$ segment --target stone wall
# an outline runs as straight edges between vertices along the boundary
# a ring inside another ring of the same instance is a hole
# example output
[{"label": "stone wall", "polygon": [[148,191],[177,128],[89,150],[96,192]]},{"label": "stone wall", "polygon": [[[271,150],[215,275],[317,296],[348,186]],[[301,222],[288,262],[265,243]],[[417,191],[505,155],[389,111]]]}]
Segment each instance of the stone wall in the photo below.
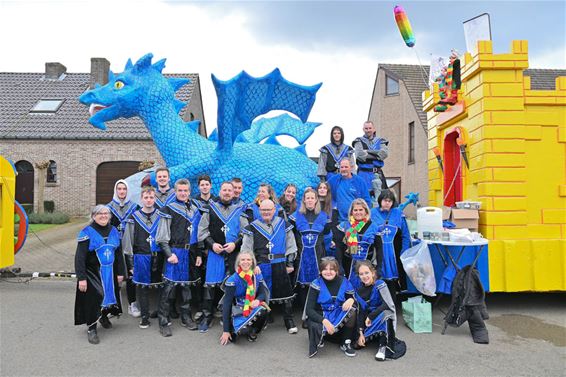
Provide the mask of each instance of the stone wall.
[{"label": "stone wall", "polygon": [[[66,213],[72,216],[80,216],[88,214],[96,199],[96,171],[99,164],[112,161],[132,161],[155,160],[157,164],[165,165],[152,141],[130,141],[118,140],[114,141],[102,140],[78,140],[74,141],[64,140],[0,140],[0,154],[16,163],[21,160],[26,160],[34,165],[37,161],[52,160],[57,163],[57,183],[50,183],[46,184],[44,200],[54,200],[56,210]],[[37,169],[34,176],[34,209],[38,206],[38,194]]]}]

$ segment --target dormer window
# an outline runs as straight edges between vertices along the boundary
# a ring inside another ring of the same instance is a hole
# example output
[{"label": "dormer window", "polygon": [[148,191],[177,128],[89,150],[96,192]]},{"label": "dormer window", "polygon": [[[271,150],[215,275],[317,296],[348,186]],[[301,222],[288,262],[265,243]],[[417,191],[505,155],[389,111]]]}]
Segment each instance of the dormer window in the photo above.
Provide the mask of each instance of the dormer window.
[{"label": "dormer window", "polygon": [[58,111],[62,104],[63,104],[64,100],[60,99],[40,99],[30,111],[30,113],[54,113]]},{"label": "dormer window", "polygon": [[393,77],[386,76],[386,95],[398,95],[399,93],[399,84],[398,80],[391,78]]}]

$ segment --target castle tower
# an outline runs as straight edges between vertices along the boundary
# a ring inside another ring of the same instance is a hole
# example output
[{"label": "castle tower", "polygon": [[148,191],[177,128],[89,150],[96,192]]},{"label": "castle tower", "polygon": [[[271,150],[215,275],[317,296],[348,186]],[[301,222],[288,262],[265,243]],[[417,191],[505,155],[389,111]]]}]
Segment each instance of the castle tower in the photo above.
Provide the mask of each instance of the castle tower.
[{"label": "castle tower", "polygon": [[[528,41],[513,41],[511,53],[493,55],[491,41],[479,41],[475,56],[465,53],[462,64],[462,85],[458,95],[458,103],[442,113],[433,112],[439,100],[438,86],[434,84],[432,92],[423,92],[423,107],[428,119],[428,137],[429,199],[430,205],[440,206],[463,200],[481,201],[479,230],[489,241],[489,270],[491,291],[539,291],[566,290],[566,77],[557,77],[554,90],[531,90],[531,78],[522,72],[528,68]],[[441,152],[445,166],[443,175],[433,151],[436,146]],[[459,143],[469,160],[469,167],[464,163]]]}]

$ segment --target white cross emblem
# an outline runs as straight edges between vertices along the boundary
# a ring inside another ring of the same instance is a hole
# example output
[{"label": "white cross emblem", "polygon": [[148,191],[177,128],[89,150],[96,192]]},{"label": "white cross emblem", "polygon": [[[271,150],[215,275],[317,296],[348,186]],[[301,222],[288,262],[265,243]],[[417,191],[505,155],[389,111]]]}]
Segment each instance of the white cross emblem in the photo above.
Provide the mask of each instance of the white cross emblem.
[{"label": "white cross emblem", "polygon": [[153,243],[154,239],[150,234],[149,236],[146,240],[146,242],[150,243],[151,244]]},{"label": "white cross emblem", "polygon": [[267,246],[267,247],[269,250],[270,254],[272,253],[272,249],[274,245],[271,241],[269,241],[266,246]]},{"label": "white cross emblem", "polygon": [[306,239],[310,242],[308,243],[312,243],[312,242],[315,238],[315,237],[312,233],[308,233],[310,234],[306,235]]},{"label": "white cross emblem", "polygon": [[187,228],[187,230],[191,233],[192,233],[193,227],[191,223]]},{"label": "white cross emblem", "polygon": [[387,237],[391,232],[389,228],[385,228],[382,233],[386,235]]},{"label": "white cross emblem", "polygon": [[229,232],[230,228],[225,224],[221,229],[221,230],[224,234],[225,238],[228,232]]},{"label": "white cross emblem", "polygon": [[103,253],[106,259],[109,259],[112,254],[112,252],[111,251],[107,249],[107,250],[103,252],[105,253]]},{"label": "white cross emblem", "polygon": [[118,227],[118,230],[121,231],[123,230],[123,223],[120,223]]}]

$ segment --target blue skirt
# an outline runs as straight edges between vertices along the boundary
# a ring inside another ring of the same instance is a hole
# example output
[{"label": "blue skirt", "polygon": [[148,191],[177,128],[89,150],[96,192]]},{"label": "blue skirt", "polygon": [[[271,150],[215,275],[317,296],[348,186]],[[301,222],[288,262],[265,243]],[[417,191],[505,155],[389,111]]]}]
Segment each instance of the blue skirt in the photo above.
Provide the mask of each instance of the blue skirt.
[{"label": "blue skirt", "polygon": [[221,284],[224,280],[226,276],[225,265],[225,260],[223,254],[218,254],[211,250],[209,250],[208,255],[206,267],[206,271],[205,284],[203,285],[212,287]]},{"label": "blue skirt", "polygon": [[391,279],[397,279],[398,275],[397,264],[393,243],[383,243],[383,254],[382,275],[382,279],[390,280]]},{"label": "blue skirt", "polygon": [[178,264],[172,264],[168,262],[165,263],[165,270],[163,275],[164,279],[173,283],[178,284],[184,285],[189,284],[194,284],[198,281],[198,277],[192,280],[189,271],[190,265],[189,267],[190,262],[189,251],[185,249],[177,248],[172,248],[172,253],[176,255],[178,259]]},{"label": "blue skirt", "polygon": [[384,333],[387,334],[387,320],[384,318],[386,313],[382,312],[372,321],[371,325],[364,330],[364,336],[367,341],[376,336],[380,333]]},{"label": "blue skirt", "polygon": [[232,317],[232,322],[235,334],[238,334],[243,329],[248,326],[256,320],[258,316],[262,314],[266,310],[264,306],[259,306],[255,308],[251,312],[249,316],[238,315]]},{"label": "blue skirt", "polygon": [[304,285],[308,285],[316,279],[319,275],[318,261],[317,258],[315,248],[304,248],[303,253],[301,254],[299,267],[297,277],[297,283]]},{"label": "blue skirt", "polygon": [[[328,319],[337,330],[342,327],[346,319],[352,315],[354,311],[354,306],[347,311],[343,311],[341,305],[330,311],[323,311],[324,319]],[[326,334],[326,330],[323,325],[322,334]]]}]

